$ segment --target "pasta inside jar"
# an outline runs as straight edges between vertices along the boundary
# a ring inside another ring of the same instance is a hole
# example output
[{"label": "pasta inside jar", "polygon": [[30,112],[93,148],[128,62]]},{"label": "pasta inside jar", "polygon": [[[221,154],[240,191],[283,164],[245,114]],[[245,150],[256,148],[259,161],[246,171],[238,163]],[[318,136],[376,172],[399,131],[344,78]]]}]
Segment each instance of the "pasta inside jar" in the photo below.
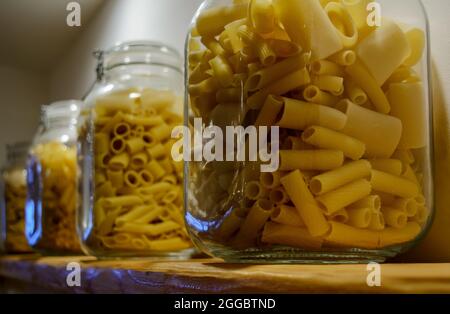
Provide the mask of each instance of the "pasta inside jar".
[{"label": "pasta inside jar", "polygon": [[33,251],[28,244],[25,234],[25,204],[27,192],[26,189],[26,171],[24,167],[20,168],[16,168],[7,170],[3,173],[4,180],[5,206],[5,250],[9,253],[28,253]]},{"label": "pasta inside jar", "polygon": [[31,152],[32,158],[30,165],[30,171],[34,170],[34,174],[42,183],[42,199],[40,200],[43,210],[42,233],[39,240],[35,245],[35,249],[49,253],[80,253],[81,249],[76,230],[76,219],[78,199],[77,186],[77,170],[76,151],[75,147],[70,147],[58,142],[48,142],[50,143],[40,144],[33,148]]},{"label": "pasta inside jar", "polygon": [[173,161],[171,153],[173,141],[171,137],[172,129],[183,122],[182,117],[171,109],[178,100],[175,94],[169,91],[160,91],[152,89],[115,92],[97,98],[92,121],[93,125],[95,177],[94,210],[93,214],[94,230],[87,242],[90,247],[99,250],[143,255],[159,252],[181,251],[192,247],[184,225],[182,210],[183,204],[183,191],[181,186],[183,175],[183,163]]},{"label": "pasta inside jar", "polygon": [[[225,133],[226,126],[279,128],[279,139],[267,136],[270,148],[277,151],[280,167],[273,173],[261,172],[262,159],[257,161],[233,159],[189,162],[188,181],[189,196],[186,219],[194,240],[206,253],[232,261],[321,262],[383,260],[407,249],[424,234],[429,224],[433,205],[432,188],[429,98],[425,20],[419,1],[369,1],[269,0],[215,1],[206,1],[196,14],[187,44],[187,95],[191,117],[201,119],[204,127],[217,126]],[[402,21],[404,17],[390,14],[411,3],[419,17],[418,22],[408,25]],[[247,149],[252,135],[250,131],[241,139]],[[218,146],[229,148],[230,143],[225,139]]]}]

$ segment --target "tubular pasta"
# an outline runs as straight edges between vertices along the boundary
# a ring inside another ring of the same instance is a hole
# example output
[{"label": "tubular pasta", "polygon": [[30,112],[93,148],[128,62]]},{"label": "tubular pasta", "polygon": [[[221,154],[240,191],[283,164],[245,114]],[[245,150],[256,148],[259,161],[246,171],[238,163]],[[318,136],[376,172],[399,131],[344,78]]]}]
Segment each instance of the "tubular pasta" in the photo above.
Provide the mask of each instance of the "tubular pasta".
[{"label": "tubular pasta", "polygon": [[329,58],[329,60],[341,66],[349,66],[355,63],[356,61],[356,53],[352,50],[344,50],[342,51],[337,53],[333,55]]},{"label": "tubular pasta", "polygon": [[378,112],[386,114],[390,112],[391,107],[387,98],[380,86],[364,67],[359,63],[361,62],[357,62],[345,68],[346,73],[350,75],[354,82],[364,90],[369,98],[372,102]]},{"label": "tubular pasta", "polygon": [[278,120],[277,121],[277,125],[284,128],[300,130],[304,130],[313,124],[335,130],[342,130],[346,124],[347,120],[346,115],[338,110],[324,106],[312,104],[288,98],[283,98],[284,101],[282,110]]},{"label": "tubular pasta", "polygon": [[276,207],[272,213],[271,217],[271,221],[281,224],[286,225],[297,227],[305,227],[305,225],[303,221],[299,215],[295,207],[293,207],[285,205],[281,205],[277,207]]},{"label": "tubular pasta", "polygon": [[351,162],[343,166],[332,171],[326,172],[312,178],[310,184],[310,188],[312,192],[316,195],[321,195],[329,192],[354,181],[365,178],[370,176],[371,172],[371,165],[367,161],[363,160]]},{"label": "tubular pasta", "polygon": [[235,208],[237,209],[234,209],[224,218],[217,231],[217,235],[222,238],[227,239],[228,239],[236,233],[239,229],[245,218],[245,212],[239,209],[239,208]]},{"label": "tubular pasta", "polygon": [[275,28],[275,11],[273,6],[270,0],[251,0],[249,8],[249,20],[252,26],[258,34],[268,34],[273,32]]},{"label": "tubular pasta", "polygon": [[348,218],[348,223],[349,225],[357,228],[364,229],[368,228],[371,222],[372,216],[373,211],[369,208],[358,208],[354,209],[348,209],[347,211],[349,219]]},{"label": "tubular pasta", "polygon": [[304,90],[303,93],[303,97],[309,102],[327,106],[333,106],[340,100],[337,97],[321,90],[316,86],[312,85],[308,85]]},{"label": "tubular pasta", "polygon": [[379,233],[375,231],[357,228],[340,223],[336,222],[330,222],[331,228],[331,232],[325,237],[326,241],[333,245],[348,247],[353,247],[371,249],[375,249],[379,247]]},{"label": "tubular pasta", "polygon": [[298,87],[306,85],[310,82],[310,77],[308,71],[304,68],[287,75],[283,78],[279,80],[272,83],[261,90],[257,92],[248,98],[247,103],[250,109],[258,109],[262,107],[265,100],[270,94],[277,95],[282,95]]},{"label": "tubular pasta", "polygon": [[[358,39],[358,33],[357,26],[350,14],[342,4],[334,2],[329,2],[325,7],[325,11],[337,30],[342,43],[345,48],[353,47],[357,43]],[[338,26],[342,25],[342,27]]]},{"label": "tubular pasta", "polygon": [[309,232],[313,236],[323,236],[329,231],[329,225],[324,216],[316,201],[309,190],[303,178],[302,173],[297,169],[281,179],[282,184],[295,206],[299,215],[305,224]]},{"label": "tubular pasta", "polygon": [[[294,1],[274,0],[273,3],[279,15],[280,20],[293,42],[297,43],[307,51],[312,51],[312,56],[313,60],[324,59],[337,52],[343,48],[340,38],[333,25],[320,5],[318,1],[314,0]],[[298,27],[298,25],[304,25],[304,27]]]},{"label": "tubular pasta", "polygon": [[372,212],[379,212],[381,208],[381,199],[379,195],[370,195],[348,206],[349,209],[362,208],[367,208],[371,209]]},{"label": "tubular pasta", "polygon": [[372,212],[372,215],[370,223],[368,228],[371,230],[379,231],[384,229],[385,227],[385,222],[383,214],[380,212]]},{"label": "tubular pasta", "polygon": [[344,156],[349,158],[353,160],[358,160],[364,155],[366,148],[364,143],[358,140],[338,132],[332,130],[317,126],[313,126],[305,130],[302,135],[302,140],[309,144],[316,146],[322,149],[338,150],[343,152]]},{"label": "tubular pasta", "polygon": [[420,83],[403,83],[391,84],[387,93],[387,96],[392,106],[391,115],[401,120],[403,128],[402,134],[398,148],[401,149],[415,149],[424,147],[427,143],[428,134],[427,127],[427,118],[424,91],[423,84],[419,82]]},{"label": "tubular pasta", "polygon": [[342,209],[334,213],[329,216],[328,217],[329,220],[334,221],[341,223],[348,223],[349,219],[349,215],[347,210],[346,209]]},{"label": "tubular pasta", "polygon": [[379,246],[384,247],[397,244],[404,243],[414,239],[418,236],[421,231],[421,226],[414,222],[408,222],[406,226],[402,229],[392,228],[387,228],[380,233],[380,242]]},{"label": "tubular pasta", "polygon": [[368,100],[366,93],[359,87],[350,79],[346,79],[345,82],[345,90],[350,100],[357,105],[361,105],[365,104]]},{"label": "tubular pasta", "polygon": [[414,183],[406,179],[376,170],[372,170],[371,179],[371,183],[374,190],[406,198],[415,197],[419,194],[418,186]]},{"label": "tubular pasta", "polygon": [[403,163],[399,160],[395,159],[373,159],[369,161],[373,169],[392,174],[392,175],[399,176],[405,171],[403,170],[404,166]]},{"label": "tubular pasta", "polygon": [[[356,52],[359,58],[369,71],[379,87],[387,80],[397,68],[403,64],[406,59],[411,53],[410,47],[407,39],[401,28],[394,22],[387,19],[383,19],[381,26],[374,30],[370,35],[360,42],[356,49]],[[383,62],[379,62],[379,60],[383,60]],[[380,112],[386,113],[384,110]]]},{"label": "tubular pasta", "polygon": [[321,75],[323,76],[316,76],[312,78],[312,83],[320,89],[331,93],[334,95],[341,95],[344,91],[344,80],[342,77],[326,75]]},{"label": "tubular pasta", "polygon": [[237,5],[226,7],[221,7],[209,9],[205,11],[198,17],[197,24],[197,30],[200,36],[215,36],[221,33],[224,29],[226,25],[234,21],[242,18],[247,15],[247,7],[246,3],[241,5]]},{"label": "tubular pasta", "polygon": [[364,179],[361,179],[341,187],[335,190],[322,195],[316,198],[318,202],[324,209],[330,215],[360,200],[369,195],[371,191],[371,186],[370,182]]},{"label": "tubular pasta", "polygon": [[341,132],[357,139],[364,143],[366,146],[365,156],[371,158],[390,158],[397,147],[401,137],[402,131],[402,124],[400,120],[394,117],[375,112],[361,107],[349,102],[340,102],[337,106],[342,112],[346,113],[347,118],[347,122],[344,129]]},{"label": "tubular pasta", "polygon": [[250,211],[242,224],[240,229],[234,240],[235,244],[241,247],[252,246],[256,240],[257,234],[264,226],[264,225],[269,218],[271,214],[273,209],[273,205],[270,201],[263,199],[259,199],[250,210]]},{"label": "tubular pasta", "polygon": [[406,38],[409,44],[411,52],[404,62],[404,66],[415,66],[422,58],[426,43],[425,32],[417,28],[412,28],[406,32]]},{"label": "tubular pasta", "polygon": [[320,238],[311,236],[307,230],[302,228],[270,222],[266,224],[262,233],[262,242],[272,244],[286,245],[294,247],[314,249],[318,249],[322,246],[323,240]]},{"label": "tubular pasta", "polygon": [[305,65],[304,59],[302,55],[296,56],[286,59],[267,68],[262,69],[250,75],[246,83],[246,89],[250,91],[255,91],[263,88],[269,85],[274,82],[279,80],[283,77],[295,71],[295,70],[302,69]]},{"label": "tubular pasta", "polygon": [[255,122],[255,127],[264,126],[270,126],[274,125],[280,112],[283,107],[283,99],[280,97],[271,95],[267,97],[267,98]]}]

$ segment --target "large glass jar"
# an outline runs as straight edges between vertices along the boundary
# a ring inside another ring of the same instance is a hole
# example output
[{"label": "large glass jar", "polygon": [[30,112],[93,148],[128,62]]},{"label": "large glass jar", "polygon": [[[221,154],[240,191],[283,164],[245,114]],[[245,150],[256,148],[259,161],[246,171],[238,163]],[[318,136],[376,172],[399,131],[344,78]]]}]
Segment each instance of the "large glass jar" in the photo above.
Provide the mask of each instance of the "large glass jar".
[{"label": "large glass jar", "polygon": [[206,153],[187,164],[186,188],[189,192],[186,202],[186,222],[192,239],[199,248],[211,255],[235,262],[322,263],[381,261],[403,252],[419,241],[429,227],[433,211],[431,114],[427,17],[419,0],[411,0],[206,0],[196,14],[187,41],[187,123],[194,125],[194,137],[204,139],[193,151]]},{"label": "large glass jar", "polygon": [[8,253],[29,253],[33,251],[28,244],[25,234],[25,204],[27,192],[26,179],[26,156],[30,144],[25,142],[7,146],[7,158],[8,162],[6,166],[2,171],[2,193],[1,197],[3,198],[1,210],[1,236],[3,243],[3,249]]},{"label": "large glass jar", "polygon": [[82,102],[73,100],[68,100],[42,106],[41,111],[41,125],[29,151],[27,165],[27,176],[26,233],[28,241],[34,250],[47,255],[66,255],[81,254],[81,249],[76,228],[78,197],[77,183],[78,179],[77,156],[77,122]]},{"label": "large glass jar", "polygon": [[175,50],[163,44],[150,42],[130,42],[118,45],[109,50],[98,52],[98,81],[86,97],[87,110],[83,114],[84,120],[80,137],[81,153],[83,209],[79,225],[84,249],[87,253],[101,257],[116,256],[161,256],[177,258],[187,256],[193,249],[185,228],[183,216],[183,193],[182,189],[183,163],[173,161],[171,154],[172,144],[171,133],[173,127],[183,124],[183,82],[182,59]]}]

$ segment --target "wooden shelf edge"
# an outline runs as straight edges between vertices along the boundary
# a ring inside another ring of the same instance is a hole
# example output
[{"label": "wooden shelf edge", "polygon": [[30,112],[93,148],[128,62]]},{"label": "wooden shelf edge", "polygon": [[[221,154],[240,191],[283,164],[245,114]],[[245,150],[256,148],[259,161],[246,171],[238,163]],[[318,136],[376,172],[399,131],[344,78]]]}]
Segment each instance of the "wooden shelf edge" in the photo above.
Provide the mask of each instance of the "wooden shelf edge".
[{"label": "wooden shelf edge", "polygon": [[[87,293],[450,293],[450,264],[381,264],[381,287],[370,287],[367,283],[368,274],[367,265],[266,265],[224,264],[217,260],[207,259],[183,261],[144,260],[105,260],[99,261],[91,257],[48,257],[26,256],[9,256],[0,258],[0,276],[62,292]],[[65,281],[69,272],[66,268],[70,262],[77,262],[81,267],[81,287],[69,287]]]}]

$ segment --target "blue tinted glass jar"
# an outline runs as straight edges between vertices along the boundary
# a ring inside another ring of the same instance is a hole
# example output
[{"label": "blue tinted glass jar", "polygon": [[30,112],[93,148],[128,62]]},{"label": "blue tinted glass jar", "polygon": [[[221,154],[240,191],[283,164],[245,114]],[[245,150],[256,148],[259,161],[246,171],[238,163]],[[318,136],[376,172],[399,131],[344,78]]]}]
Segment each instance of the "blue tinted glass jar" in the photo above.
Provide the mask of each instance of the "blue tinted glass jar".
[{"label": "blue tinted glass jar", "polygon": [[41,110],[41,125],[34,139],[28,155],[27,168],[26,232],[28,241],[34,250],[46,255],[76,255],[82,253],[76,229],[77,211],[79,203],[78,188],[77,146],[77,122],[82,102],[73,100],[67,100],[43,106]]},{"label": "blue tinted glass jar", "polygon": [[1,237],[3,244],[3,250],[7,253],[29,253],[33,251],[28,244],[25,234],[25,204],[27,192],[26,179],[26,158],[30,143],[18,143],[7,146],[7,164],[0,174],[2,174],[1,183],[2,187],[1,191],[2,195],[1,210],[0,216],[1,220]]}]

